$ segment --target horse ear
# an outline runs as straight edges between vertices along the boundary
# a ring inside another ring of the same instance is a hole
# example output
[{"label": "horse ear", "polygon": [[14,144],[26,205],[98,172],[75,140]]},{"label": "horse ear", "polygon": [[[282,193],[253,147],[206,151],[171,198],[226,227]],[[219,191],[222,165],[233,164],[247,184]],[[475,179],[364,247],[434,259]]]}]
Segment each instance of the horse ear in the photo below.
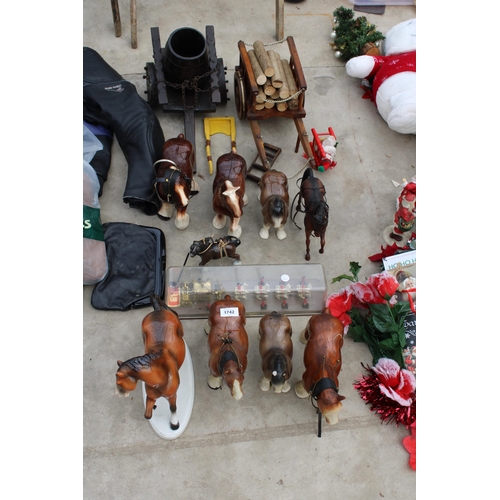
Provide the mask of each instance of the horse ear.
[{"label": "horse ear", "polygon": [[120,367],[123,363],[123,361],[119,360],[117,362],[118,367]]}]

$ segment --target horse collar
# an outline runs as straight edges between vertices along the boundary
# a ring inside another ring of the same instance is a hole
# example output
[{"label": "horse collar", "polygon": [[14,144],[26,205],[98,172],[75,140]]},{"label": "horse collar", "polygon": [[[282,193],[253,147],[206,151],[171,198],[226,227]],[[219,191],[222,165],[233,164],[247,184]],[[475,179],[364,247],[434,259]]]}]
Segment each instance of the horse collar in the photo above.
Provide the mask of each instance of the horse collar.
[{"label": "horse collar", "polygon": [[224,367],[227,362],[231,360],[237,363],[237,364],[239,368],[240,364],[239,361],[236,355],[232,349],[227,349],[229,350],[224,351],[220,359],[218,367],[219,369],[219,373],[222,374],[223,372]]},{"label": "horse collar", "polygon": [[309,392],[313,399],[317,400],[318,397],[321,392],[329,388],[333,388],[338,393],[338,389],[332,378],[328,377],[323,377],[325,378],[320,379],[310,387]]}]

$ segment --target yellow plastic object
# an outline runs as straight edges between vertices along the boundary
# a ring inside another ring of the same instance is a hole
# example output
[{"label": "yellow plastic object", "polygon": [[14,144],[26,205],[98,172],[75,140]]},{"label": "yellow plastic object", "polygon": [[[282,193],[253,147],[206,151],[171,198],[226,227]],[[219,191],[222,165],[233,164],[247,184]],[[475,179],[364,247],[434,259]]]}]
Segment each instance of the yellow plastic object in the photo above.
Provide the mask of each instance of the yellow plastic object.
[{"label": "yellow plastic object", "polygon": [[211,142],[211,136],[220,133],[230,136],[231,140],[231,148],[233,152],[236,152],[236,130],[234,117],[214,117],[210,118],[204,118],[204,127],[206,142],[206,153],[209,166],[209,172],[211,176],[213,172],[213,161],[212,161],[210,148]]}]

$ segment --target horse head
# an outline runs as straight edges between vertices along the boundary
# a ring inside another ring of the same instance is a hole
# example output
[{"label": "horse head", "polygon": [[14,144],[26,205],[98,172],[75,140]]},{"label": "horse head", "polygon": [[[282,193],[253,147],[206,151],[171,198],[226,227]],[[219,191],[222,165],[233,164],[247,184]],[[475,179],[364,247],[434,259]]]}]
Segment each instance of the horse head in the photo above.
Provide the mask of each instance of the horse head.
[{"label": "horse head", "polygon": [[150,369],[151,363],[161,357],[161,352],[159,353],[151,354],[147,354],[131,358],[124,362],[119,360],[117,361],[118,367],[117,371],[115,375],[116,379],[116,392],[118,396],[123,396],[128,397],[130,393],[136,388],[138,380],[142,380],[142,372]]},{"label": "horse head", "polygon": [[118,360],[117,363],[119,367],[115,375],[116,381],[116,395],[120,397],[123,396],[128,397],[132,391],[136,389],[138,379],[131,375],[130,371],[126,365],[122,369],[123,361]]},{"label": "horse head", "polygon": [[244,378],[244,371],[240,362],[237,356],[233,351],[227,350],[222,356],[219,365],[219,371],[223,380],[230,390],[233,399],[237,400],[241,399],[243,395],[242,386]]},{"label": "horse head", "polygon": [[213,199],[212,203],[213,209],[216,215],[213,220],[213,225],[218,229],[223,229],[226,224],[226,217],[230,219],[230,226],[228,234],[240,237],[242,229],[239,225],[239,221],[243,213],[243,207],[247,202],[247,196],[245,190],[245,179],[247,171],[247,166],[245,160],[235,152],[232,151],[219,157],[213,184]]},{"label": "horse head", "polygon": [[173,216],[173,208],[177,209],[177,214],[175,224],[179,229],[185,229],[189,223],[189,217],[186,211],[190,198],[198,193],[199,189],[197,184],[193,177],[194,167],[194,152],[192,144],[184,138],[184,134],[180,134],[177,138],[170,139],[165,142],[163,147],[162,158],[155,162],[154,167],[155,175],[154,186],[156,193],[162,204],[158,214],[161,219],[168,220]]}]

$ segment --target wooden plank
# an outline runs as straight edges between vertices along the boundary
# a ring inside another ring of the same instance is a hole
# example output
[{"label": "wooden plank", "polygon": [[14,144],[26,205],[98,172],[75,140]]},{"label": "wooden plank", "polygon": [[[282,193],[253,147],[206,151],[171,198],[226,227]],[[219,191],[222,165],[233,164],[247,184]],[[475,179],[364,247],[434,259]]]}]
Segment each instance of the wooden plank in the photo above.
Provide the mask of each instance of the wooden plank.
[{"label": "wooden plank", "polygon": [[212,72],[210,76],[210,86],[213,90],[212,91],[212,102],[217,103],[221,103],[221,96],[219,86],[219,78],[218,80],[219,71],[215,71],[217,67],[217,56],[216,51],[214,30],[214,26],[210,25],[206,25],[206,38],[209,62],[210,69]]},{"label": "wooden plank", "polygon": [[166,85],[164,82],[165,78],[163,70],[160,36],[158,27],[151,27],[151,34],[153,50],[154,65],[158,82],[158,101],[160,105],[168,104],[168,98],[167,94]]}]

